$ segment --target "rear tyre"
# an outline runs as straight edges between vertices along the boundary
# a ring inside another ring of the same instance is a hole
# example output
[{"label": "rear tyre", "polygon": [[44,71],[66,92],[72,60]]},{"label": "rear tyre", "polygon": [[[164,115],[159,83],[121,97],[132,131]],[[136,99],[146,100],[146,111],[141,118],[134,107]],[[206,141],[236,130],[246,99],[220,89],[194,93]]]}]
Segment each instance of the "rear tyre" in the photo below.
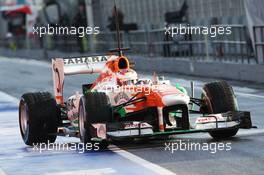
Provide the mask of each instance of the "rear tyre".
[{"label": "rear tyre", "polygon": [[[80,139],[85,145],[90,143],[94,144],[94,141],[93,143],[91,142],[92,136],[90,129],[91,128],[91,124],[96,123],[104,123],[111,122],[113,114],[111,105],[110,104],[109,100],[105,93],[99,92],[95,92],[91,93],[88,93],[83,96],[82,97],[79,104],[79,125]],[[101,149],[105,149],[108,147],[108,143],[104,140],[97,145]]]},{"label": "rear tyre", "polygon": [[60,117],[59,111],[55,101],[51,94],[47,92],[40,92],[36,93],[29,93],[22,95],[19,106],[19,122],[21,135],[26,145],[32,146],[41,143],[47,143],[47,142],[51,143],[55,142],[57,135],[56,136],[58,125],[59,125]]},{"label": "rear tyre", "polygon": [[[230,111],[237,111],[238,109],[237,101],[232,88],[228,83],[224,81],[219,81],[221,82],[215,82],[204,85],[202,97],[206,104],[205,105],[205,112],[212,114],[223,113]],[[238,131],[239,128],[230,128],[230,129],[214,131],[209,132],[210,135],[215,139],[223,139],[235,136]]]}]

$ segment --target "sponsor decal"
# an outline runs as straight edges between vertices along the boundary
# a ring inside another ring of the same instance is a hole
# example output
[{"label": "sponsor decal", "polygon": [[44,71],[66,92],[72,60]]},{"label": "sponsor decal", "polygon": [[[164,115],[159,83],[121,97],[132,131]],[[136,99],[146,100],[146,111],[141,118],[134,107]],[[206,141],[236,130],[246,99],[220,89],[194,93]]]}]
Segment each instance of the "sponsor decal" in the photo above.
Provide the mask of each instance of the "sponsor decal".
[{"label": "sponsor decal", "polygon": [[138,127],[143,128],[150,127],[148,124],[144,123],[125,123],[124,125],[123,123],[123,128],[126,129],[127,129],[140,128]]},{"label": "sponsor decal", "polygon": [[221,115],[222,116],[218,115],[214,115],[214,116],[205,117],[201,117],[197,118],[196,122],[197,124],[200,123],[205,123],[216,122],[216,118],[218,122],[219,121],[225,121],[226,119]]},{"label": "sponsor decal", "polygon": [[64,59],[64,65],[70,65],[85,64],[96,63],[103,62],[107,62],[108,58],[107,56],[95,56],[93,57],[82,57],[72,58],[68,58]]}]

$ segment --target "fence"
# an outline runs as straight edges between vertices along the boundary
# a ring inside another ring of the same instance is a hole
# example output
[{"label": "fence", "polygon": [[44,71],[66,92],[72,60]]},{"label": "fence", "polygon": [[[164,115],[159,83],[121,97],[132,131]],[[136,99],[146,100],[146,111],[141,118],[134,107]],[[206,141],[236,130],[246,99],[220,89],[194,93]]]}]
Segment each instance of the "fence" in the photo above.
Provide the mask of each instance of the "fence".
[{"label": "fence", "polygon": [[264,26],[254,26],[253,30],[254,36],[254,41],[255,41],[254,43],[256,54],[257,63],[262,63],[263,65],[264,61]]},{"label": "fence", "polygon": [[[187,58],[206,60],[213,60],[243,62],[257,62],[254,56],[254,52],[246,26],[242,25],[227,25],[232,28],[232,34],[228,35],[218,35],[213,38],[207,35],[188,35],[172,37],[165,34],[165,29],[145,30],[132,31],[128,33],[121,32],[123,47],[130,47],[133,52],[137,54],[153,57],[152,56],[174,57]],[[96,44],[98,49],[102,48],[106,50],[116,45],[116,35],[113,31],[113,33],[102,33],[97,40]],[[224,27],[226,25],[220,25]]]},{"label": "fence", "polygon": [[[211,37],[207,35],[178,35],[175,37],[165,35],[165,29],[146,30],[142,30],[127,32],[120,32],[123,47],[130,47],[133,53],[137,55],[142,55],[152,57],[175,57],[175,59],[190,59],[212,61],[229,61],[243,63],[260,63],[259,59],[256,59],[249,35],[246,26],[242,25],[227,25],[232,27],[232,35],[218,35],[215,37]],[[115,32],[102,32],[98,35],[94,36],[91,41],[91,37],[83,38],[79,38],[76,36],[46,36],[42,38],[33,37],[31,38],[24,38],[22,37],[0,40],[0,47],[5,47],[13,49],[27,48],[32,49],[59,50],[65,52],[74,52],[79,51],[88,52],[88,51],[104,53],[111,49],[116,48],[117,45]],[[263,26],[260,26],[253,29],[260,32],[262,37],[260,40],[257,36],[255,45],[257,52],[263,54],[264,39],[263,35],[264,31]]]}]

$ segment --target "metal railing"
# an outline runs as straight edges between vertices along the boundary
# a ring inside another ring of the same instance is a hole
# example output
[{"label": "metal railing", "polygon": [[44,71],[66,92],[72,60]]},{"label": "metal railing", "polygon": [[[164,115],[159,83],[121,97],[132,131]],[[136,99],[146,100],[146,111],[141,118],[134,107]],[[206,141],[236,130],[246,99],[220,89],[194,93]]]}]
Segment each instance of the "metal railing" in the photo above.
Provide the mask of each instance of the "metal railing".
[{"label": "metal railing", "polygon": [[[139,55],[154,57],[155,56],[188,58],[194,59],[205,60],[209,60],[232,61],[244,63],[245,62],[249,63],[256,62],[254,55],[254,51],[251,43],[249,33],[245,25],[227,25],[232,28],[232,34],[228,35],[218,35],[213,38],[207,35],[192,35],[178,36],[175,38],[165,35],[165,29],[145,30],[132,31],[128,33],[122,32],[121,36],[123,45],[126,47],[130,47],[133,52]],[[112,48],[116,46],[116,36],[115,32],[111,33],[105,33],[101,34],[96,43],[97,49],[102,50],[106,50]],[[220,25],[224,27],[226,25]]]},{"label": "metal railing", "polygon": [[[126,32],[120,32],[123,47],[130,47],[133,53],[137,55],[142,55],[152,57],[173,57],[176,59],[189,59],[211,61],[229,61],[241,63],[259,63],[259,59],[257,60],[255,56],[253,46],[250,42],[251,41],[246,26],[242,25],[227,25],[232,27],[232,35],[218,35],[215,37],[211,37],[207,35],[178,35],[175,37],[165,35],[165,29],[146,30],[142,30]],[[93,43],[93,52],[106,52],[111,49],[116,48],[117,42],[116,32],[102,32],[98,35],[94,36],[91,41],[91,37],[83,38],[79,38],[76,36],[46,36],[41,38],[35,37],[27,38],[23,37],[19,38],[9,38],[0,40],[0,47],[4,47],[12,49],[18,49],[22,48],[33,49],[57,50],[65,52],[77,52],[75,51],[91,52],[90,43]],[[264,54],[264,38],[263,36],[264,26],[256,26],[253,31],[259,31],[261,38],[255,36],[256,40],[255,46],[257,55],[261,52]]]},{"label": "metal railing", "polygon": [[253,27],[254,39],[254,43],[255,51],[256,55],[257,63],[263,64],[264,62],[264,25],[260,26],[255,26]]},{"label": "metal railing", "polygon": [[254,56],[254,52],[249,33],[246,26],[242,25],[226,25],[232,27],[232,34],[230,35],[223,35],[219,36],[219,34],[215,39],[211,40],[212,46],[214,50],[213,53],[213,57],[217,59],[232,60],[236,62],[248,62],[248,63],[252,62],[256,62],[256,60]]}]

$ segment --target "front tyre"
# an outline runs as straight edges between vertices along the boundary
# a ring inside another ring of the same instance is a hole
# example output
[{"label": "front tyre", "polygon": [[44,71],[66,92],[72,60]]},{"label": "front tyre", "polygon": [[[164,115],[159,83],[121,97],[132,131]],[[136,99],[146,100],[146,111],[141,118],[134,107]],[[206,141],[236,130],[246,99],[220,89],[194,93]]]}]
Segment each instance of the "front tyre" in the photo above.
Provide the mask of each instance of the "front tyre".
[{"label": "front tyre", "polygon": [[[210,83],[205,85],[203,89],[202,99],[203,99],[205,103],[206,108],[205,106],[206,111],[204,111],[211,114],[224,113],[230,111],[238,111],[238,106],[236,98],[232,88],[228,83],[224,81],[219,81],[221,82],[216,82]],[[239,128],[229,128],[229,129],[214,131],[209,132],[210,135],[215,139],[223,139],[235,136],[238,131]]]},{"label": "front tyre", "polygon": [[[99,92],[95,92],[91,93],[88,93],[83,96],[80,100],[79,107],[79,127],[80,139],[85,145],[93,142],[90,140],[93,138],[92,137],[90,129],[92,124],[95,123],[104,123],[111,122],[113,114],[111,105],[105,93]],[[108,147],[108,143],[105,140],[97,144],[100,148],[101,149],[105,149]]]},{"label": "front tyre", "polygon": [[26,145],[32,146],[36,144],[45,143],[50,142],[51,143],[55,142],[57,135],[56,136],[58,125],[59,125],[60,115],[55,100],[50,93],[46,92],[40,92],[36,93],[29,93],[22,95],[19,106],[19,118],[20,132],[23,140]]}]

